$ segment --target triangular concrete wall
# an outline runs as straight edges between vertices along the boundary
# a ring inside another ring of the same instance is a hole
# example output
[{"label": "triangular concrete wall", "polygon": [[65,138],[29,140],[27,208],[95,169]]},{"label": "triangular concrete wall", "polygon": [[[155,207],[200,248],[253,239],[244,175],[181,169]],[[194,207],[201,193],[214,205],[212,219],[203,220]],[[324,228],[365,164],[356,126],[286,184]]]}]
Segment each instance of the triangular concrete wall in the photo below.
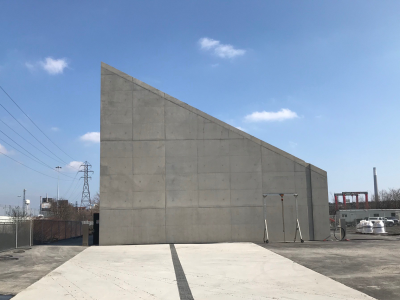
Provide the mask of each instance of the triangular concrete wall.
[{"label": "triangular concrete wall", "polygon": [[[243,241],[262,242],[264,229],[263,206],[263,193],[299,193],[299,217],[304,238],[320,240],[329,235],[327,181],[326,172],[258,139],[103,63],[101,69],[101,163],[100,186],[101,203],[100,216],[100,244],[185,243]],[[282,208],[279,196],[267,197],[267,217],[271,241],[283,240]],[[293,197],[286,196],[284,204],[286,240],[292,240],[295,229],[295,209]]]}]

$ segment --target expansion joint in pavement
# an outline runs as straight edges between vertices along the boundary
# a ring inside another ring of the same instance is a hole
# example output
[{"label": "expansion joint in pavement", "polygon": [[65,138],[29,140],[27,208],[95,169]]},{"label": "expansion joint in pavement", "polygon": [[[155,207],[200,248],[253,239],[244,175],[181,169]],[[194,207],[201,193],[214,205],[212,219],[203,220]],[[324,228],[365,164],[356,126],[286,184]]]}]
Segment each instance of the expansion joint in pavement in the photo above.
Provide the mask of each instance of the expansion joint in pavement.
[{"label": "expansion joint in pavement", "polygon": [[176,277],[177,284],[179,292],[180,298],[182,300],[194,300],[193,296],[181,264],[175,247],[174,244],[170,244],[170,249],[174,268]]}]

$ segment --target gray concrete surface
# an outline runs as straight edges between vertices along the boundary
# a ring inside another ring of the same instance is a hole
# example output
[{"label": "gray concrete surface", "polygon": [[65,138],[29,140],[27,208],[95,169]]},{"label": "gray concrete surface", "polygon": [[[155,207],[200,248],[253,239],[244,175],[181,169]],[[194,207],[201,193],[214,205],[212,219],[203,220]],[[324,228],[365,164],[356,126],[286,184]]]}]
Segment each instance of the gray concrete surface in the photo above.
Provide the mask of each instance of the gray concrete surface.
[{"label": "gray concrete surface", "polygon": [[303,244],[297,243],[281,243],[261,244],[259,245],[293,261],[339,282],[345,285],[358,290],[377,299],[386,300],[395,300],[399,299],[400,291],[400,254],[399,256],[400,236],[386,236],[350,234],[346,237],[351,240],[347,242],[307,242]]},{"label": "gray concrete surface", "polygon": [[[0,295],[15,295],[29,286],[85,249],[87,247],[56,245],[42,245],[38,246],[33,246],[30,250],[26,250],[22,253],[14,253],[15,250],[0,253]],[[9,256],[10,254],[13,258],[17,258],[17,260],[1,259],[1,257]],[[70,239],[69,243],[77,241],[79,239]],[[67,243],[67,240],[62,242]]]},{"label": "gray concrete surface", "polygon": [[374,299],[366,295],[298,264],[284,257],[251,243],[221,243],[223,244],[171,245],[104,246],[88,248],[47,275],[16,296],[14,300],[59,299],[121,299],[250,299],[303,299],[307,300],[320,299]]},{"label": "gray concrete surface", "polygon": [[[103,63],[101,69],[101,156],[100,189],[102,200],[100,211],[100,245],[166,243],[181,243],[246,241],[261,242],[263,238],[264,223],[263,218],[263,193],[298,193],[300,221],[304,238],[321,240],[329,234],[327,180],[326,172],[256,138]],[[280,196],[269,196],[267,200],[267,214],[271,241],[283,241],[283,229]],[[287,196],[284,202],[286,235],[295,234],[295,208],[293,196]]]}]

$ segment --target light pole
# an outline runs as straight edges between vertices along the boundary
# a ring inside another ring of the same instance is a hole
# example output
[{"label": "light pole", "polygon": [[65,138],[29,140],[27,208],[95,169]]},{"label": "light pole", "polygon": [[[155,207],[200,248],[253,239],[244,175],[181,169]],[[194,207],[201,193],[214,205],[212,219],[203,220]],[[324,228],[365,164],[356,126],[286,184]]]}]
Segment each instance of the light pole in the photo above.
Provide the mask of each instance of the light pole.
[{"label": "light pole", "polygon": [[57,180],[57,203],[59,199],[59,170],[63,167],[58,166],[56,167],[58,175]]}]

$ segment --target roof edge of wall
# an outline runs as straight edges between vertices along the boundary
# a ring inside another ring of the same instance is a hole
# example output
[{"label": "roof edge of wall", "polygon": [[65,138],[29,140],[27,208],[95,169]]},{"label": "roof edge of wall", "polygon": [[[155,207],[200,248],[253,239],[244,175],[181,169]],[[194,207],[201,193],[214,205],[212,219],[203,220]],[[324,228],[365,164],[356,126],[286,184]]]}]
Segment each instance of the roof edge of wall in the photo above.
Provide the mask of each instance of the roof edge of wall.
[{"label": "roof edge of wall", "polygon": [[145,89],[158,95],[169,101],[186,109],[227,129],[232,131],[237,134],[245,138],[249,139],[267,149],[285,157],[292,160],[296,163],[302,166],[306,167],[310,166],[311,170],[322,175],[326,177],[327,176],[327,172],[311,164],[307,163],[303,160],[288,153],[251,135],[238,129],[233,126],[226,123],[204,112],[161,91],[131,76],[101,61],[101,67],[127,80],[131,81]]}]

